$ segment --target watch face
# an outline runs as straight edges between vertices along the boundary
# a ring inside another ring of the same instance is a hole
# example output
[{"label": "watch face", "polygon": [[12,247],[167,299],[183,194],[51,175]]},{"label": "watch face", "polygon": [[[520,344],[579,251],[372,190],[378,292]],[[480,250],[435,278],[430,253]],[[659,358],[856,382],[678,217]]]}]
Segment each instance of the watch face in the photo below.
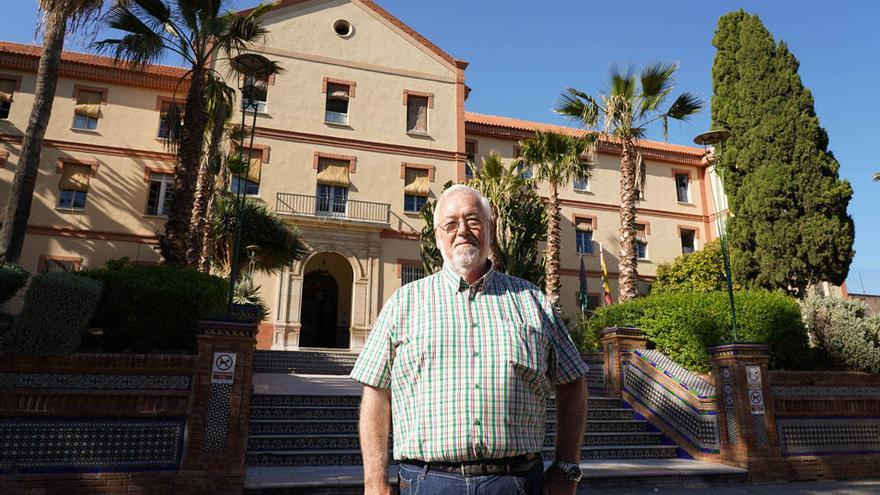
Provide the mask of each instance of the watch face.
[{"label": "watch face", "polygon": [[571,463],[565,463],[557,462],[556,467],[565,475],[568,480],[577,482],[581,480],[582,475],[582,471],[579,465]]}]

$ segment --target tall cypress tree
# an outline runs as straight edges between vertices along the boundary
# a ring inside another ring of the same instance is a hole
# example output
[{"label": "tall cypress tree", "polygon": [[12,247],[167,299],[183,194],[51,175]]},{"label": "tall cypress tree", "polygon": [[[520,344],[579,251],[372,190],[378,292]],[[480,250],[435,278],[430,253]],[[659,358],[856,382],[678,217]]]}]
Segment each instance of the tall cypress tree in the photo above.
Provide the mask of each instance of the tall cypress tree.
[{"label": "tall cypress tree", "polygon": [[735,280],[743,285],[785,290],[800,297],[808,285],[823,281],[840,284],[845,280],[853,255],[854,223],[846,211],[853,192],[850,183],[838,177],[839,164],[828,148],[828,135],[819,123],[810,91],[804,87],[798,73],[799,63],[784,42],[776,43],[759,18],[741,10],[721,16],[713,41],[717,51],[713,68],[712,127],[731,130],[732,138],[725,144],[719,167],[724,174],[725,188],[733,215],[728,224]]}]

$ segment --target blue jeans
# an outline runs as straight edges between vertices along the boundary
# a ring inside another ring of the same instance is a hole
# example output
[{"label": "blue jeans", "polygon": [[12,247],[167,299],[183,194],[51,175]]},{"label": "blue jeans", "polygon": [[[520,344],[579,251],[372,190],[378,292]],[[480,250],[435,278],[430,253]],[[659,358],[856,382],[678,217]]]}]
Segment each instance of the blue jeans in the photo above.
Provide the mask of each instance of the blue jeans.
[{"label": "blue jeans", "polygon": [[543,462],[538,462],[529,471],[515,475],[463,476],[459,473],[452,473],[427,469],[423,467],[405,463],[399,464],[399,473],[398,478],[400,495],[540,495],[543,477]]}]

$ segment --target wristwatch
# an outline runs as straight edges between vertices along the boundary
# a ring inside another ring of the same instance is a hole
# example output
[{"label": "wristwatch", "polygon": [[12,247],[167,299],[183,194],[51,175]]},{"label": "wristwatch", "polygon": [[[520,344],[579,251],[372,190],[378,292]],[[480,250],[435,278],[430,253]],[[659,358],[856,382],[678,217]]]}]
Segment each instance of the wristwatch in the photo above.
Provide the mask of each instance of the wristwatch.
[{"label": "wristwatch", "polygon": [[568,480],[578,483],[582,478],[583,472],[579,465],[580,464],[558,460],[554,460],[550,468],[555,468],[562,472]]}]

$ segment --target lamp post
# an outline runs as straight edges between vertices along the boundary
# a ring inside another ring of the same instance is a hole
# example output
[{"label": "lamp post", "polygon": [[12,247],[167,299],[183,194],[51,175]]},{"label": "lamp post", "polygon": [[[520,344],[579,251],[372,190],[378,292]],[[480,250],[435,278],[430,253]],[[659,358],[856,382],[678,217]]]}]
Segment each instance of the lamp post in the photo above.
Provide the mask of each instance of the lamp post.
[{"label": "lamp post", "polygon": [[[715,215],[716,227],[720,241],[727,288],[732,325],[732,330],[734,341],[738,341],[738,336],[732,278],[728,242],[726,231],[726,216],[723,220],[719,209],[718,194],[712,193]],[[721,191],[723,195],[723,173],[717,166],[724,143],[732,135],[729,131],[721,129],[708,131],[698,135],[693,139],[696,144],[704,146],[706,153],[706,159],[709,165],[713,167],[718,176]]]},{"label": "lamp post", "polygon": [[[242,117],[238,159],[240,164],[244,164],[243,173],[238,173],[238,180],[233,189],[237,206],[237,215],[235,233],[232,249],[227,312],[232,315],[233,302],[235,286],[238,278],[239,248],[241,240],[242,218],[246,196],[248,176],[250,170],[250,166],[258,106],[258,95],[265,92],[264,84],[274,69],[273,63],[263,56],[256,54],[242,54],[232,59],[230,63],[232,70],[236,72],[238,88],[241,92],[242,100]],[[245,120],[247,111],[254,113],[250,131],[247,160],[244,161]]]}]

